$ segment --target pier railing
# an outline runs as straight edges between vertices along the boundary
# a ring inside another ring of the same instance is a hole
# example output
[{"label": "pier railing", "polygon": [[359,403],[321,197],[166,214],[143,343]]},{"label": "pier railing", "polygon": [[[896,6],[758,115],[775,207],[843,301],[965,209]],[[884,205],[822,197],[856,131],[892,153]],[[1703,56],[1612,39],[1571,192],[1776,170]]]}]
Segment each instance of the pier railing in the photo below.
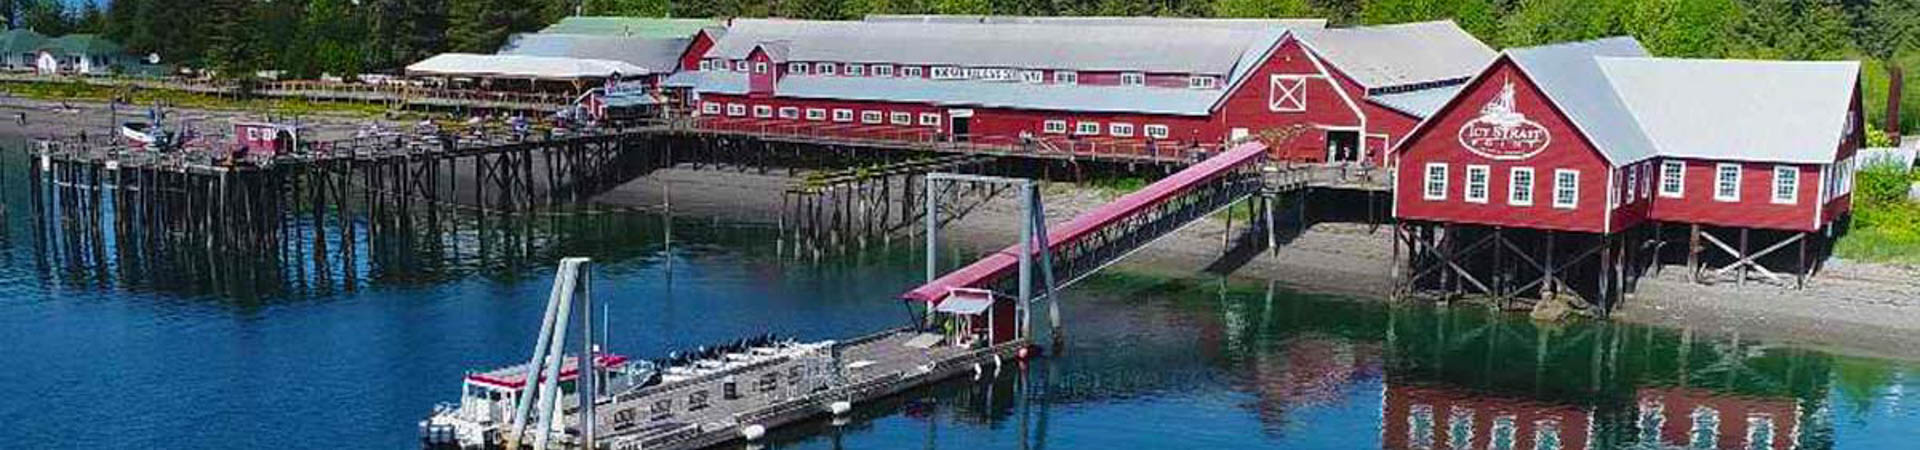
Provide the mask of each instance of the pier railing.
[{"label": "pier railing", "polygon": [[1132,139],[1106,137],[966,135],[943,134],[938,127],[921,127],[884,123],[805,121],[789,119],[705,116],[694,119],[689,123],[692,130],[713,133],[750,135],[769,138],[828,144],[898,146],[927,151],[1033,156],[1069,159],[1076,158],[1125,160],[1178,163],[1192,162],[1220,152],[1224,144],[1177,142],[1172,140]]}]

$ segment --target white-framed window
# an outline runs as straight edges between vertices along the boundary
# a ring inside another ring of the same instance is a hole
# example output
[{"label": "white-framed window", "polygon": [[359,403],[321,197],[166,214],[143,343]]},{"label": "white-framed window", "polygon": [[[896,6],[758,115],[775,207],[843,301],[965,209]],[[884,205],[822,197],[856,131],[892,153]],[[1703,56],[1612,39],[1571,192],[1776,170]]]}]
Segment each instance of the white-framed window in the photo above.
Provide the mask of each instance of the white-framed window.
[{"label": "white-framed window", "polygon": [[798,107],[788,106],[779,108],[777,114],[779,118],[786,119],[798,119],[800,116],[800,111]]},{"label": "white-framed window", "polygon": [[823,62],[814,64],[815,73],[822,75],[836,75],[836,67],[833,63]]},{"label": "white-framed window", "polygon": [[1120,84],[1124,86],[1144,86],[1146,78],[1145,74],[1137,72],[1124,72],[1120,74]]},{"label": "white-framed window", "polygon": [[1123,123],[1115,122],[1109,124],[1108,129],[1110,135],[1117,137],[1132,137],[1134,134],[1134,125],[1130,123]]},{"label": "white-framed window", "polygon": [[1509,184],[1509,193],[1508,204],[1514,206],[1532,206],[1534,194],[1534,169],[1530,167],[1514,167],[1510,169]]},{"label": "white-framed window", "polygon": [[1056,134],[1065,134],[1067,131],[1067,121],[1063,120],[1045,120],[1043,123],[1043,133]]},{"label": "white-framed window", "polygon": [[1166,125],[1158,124],[1148,124],[1143,127],[1143,131],[1146,137],[1157,139],[1167,139],[1170,135],[1169,129]]},{"label": "white-framed window", "polygon": [[1274,74],[1270,77],[1269,90],[1269,110],[1277,112],[1304,112],[1307,108],[1307,101],[1306,76],[1302,75]]},{"label": "white-framed window", "polygon": [[966,75],[965,71],[958,67],[950,66],[936,66],[930,68],[930,78],[938,80],[944,80],[965,79]]},{"label": "white-framed window", "polygon": [[259,134],[260,129],[248,127],[246,131],[247,140],[252,141],[260,139]]},{"label": "white-framed window", "polygon": [[727,106],[727,115],[732,116],[746,116],[746,106],[738,103],[729,103]]},{"label": "white-framed window", "polygon": [[806,119],[813,121],[821,121],[826,119],[827,111],[822,108],[808,108],[805,112]]},{"label": "white-framed window", "polygon": [[704,59],[700,61],[699,70],[704,71],[712,71],[714,66],[714,60]]},{"label": "white-framed window", "polygon": [[754,116],[758,118],[767,118],[772,117],[774,112],[772,107],[768,105],[754,105],[753,110]]},{"label": "white-framed window", "polygon": [[850,109],[833,109],[833,122],[852,122],[854,118],[854,112]]},{"label": "white-framed window", "polygon": [[709,102],[703,102],[702,107],[702,112],[705,114],[717,114],[721,113],[722,104],[719,102],[707,101]]},{"label": "white-framed window", "polygon": [[1076,71],[1058,70],[1053,73],[1053,82],[1056,84],[1064,84],[1071,85],[1078,84],[1077,73]]},{"label": "white-framed window", "polygon": [[937,113],[921,113],[919,116],[919,125],[926,126],[939,126],[941,122],[941,116]]},{"label": "white-framed window", "polygon": [[882,77],[890,77],[894,76],[894,67],[891,65],[872,65],[871,70],[873,76]]},{"label": "white-framed window", "polygon": [[1465,190],[1463,197],[1465,201],[1472,203],[1487,203],[1489,199],[1490,167],[1485,165],[1467,165],[1466,170]]},{"label": "white-framed window", "polygon": [[764,74],[768,72],[769,68],[769,64],[766,62],[755,62],[753,67],[754,73],[759,74]]},{"label": "white-framed window", "polygon": [[867,124],[879,124],[883,122],[884,117],[881,111],[861,111],[861,122]]},{"label": "white-framed window", "polygon": [[915,78],[919,78],[923,77],[923,69],[919,66],[906,66],[901,69],[901,72],[904,77]]},{"label": "white-framed window", "polygon": [[865,66],[858,64],[847,64],[845,72],[847,76],[865,76]]},{"label": "white-framed window", "polygon": [[1425,182],[1423,192],[1423,199],[1438,201],[1446,199],[1448,179],[1448,167],[1446,163],[1428,163],[1425,168]]},{"label": "white-framed window", "polygon": [[1633,202],[1637,197],[1637,189],[1640,179],[1640,165],[1629,166],[1626,172],[1626,182],[1624,187],[1626,190],[1626,202]]},{"label": "white-framed window", "polygon": [[1659,192],[1660,197],[1677,198],[1683,198],[1685,182],[1685,162],[1676,160],[1668,160],[1661,163],[1661,176]]},{"label": "white-framed window", "polygon": [[735,71],[740,72],[747,72],[749,69],[749,61],[745,60],[739,60],[734,63]]},{"label": "white-framed window", "polygon": [[1578,206],[1580,183],[1579,171],[1572,169],[1556,169],[1553,188],[1553,207],[1564,209],[1574,209]]},{"label": "white-framed window", "polygon": [[1091,121],[1081,121],[1076,123],[1075,135],[1096,135],[1100,134],[1101,128],[1099,122]]},{"label": "white-framed window", "polygon": [[1780,165],[1773,168],[1773,185],[1771,202],[1777,204],[1797,204],[1799,180],[1799,167],[1790,165]]},{"label": "white-framed window", "polygon": [[1041,84],[1045,82],[1045,72],[1040,70],[1026,70],[1021,72],[1021,78],[1023,82],[1031,84]]},{"label": "white-framed window", "polygon": [[895,111],[890,113],[890,123],[894,125],[913,125],[913,117],[912,113],[908,112]]},{"label": "white-framed window", "polygon": [[1192,75],[1189,79],[1189,87],[1196,89],[1213,89],[1217,87],[1218,79],[1208,75]]},{"label": "white-framed window", "polygon": [[1714,198],[1716,201],[1729,202],[1738,202],[1740,198],[1741,166],[1736,163],[1720,163],[1716,167]]},{"label": "white-framed window", "polygon": [[1650,161],[1641,164],[1641,169],[1642,175],[1640,178],[1640,199],[1649,199],[1653,194],[1654,164]]},{"label": "white-framed window", "polygon": [[803,75],[808,73],[808,64],[803,62],[790,62],[787,71],[790,74]]}]

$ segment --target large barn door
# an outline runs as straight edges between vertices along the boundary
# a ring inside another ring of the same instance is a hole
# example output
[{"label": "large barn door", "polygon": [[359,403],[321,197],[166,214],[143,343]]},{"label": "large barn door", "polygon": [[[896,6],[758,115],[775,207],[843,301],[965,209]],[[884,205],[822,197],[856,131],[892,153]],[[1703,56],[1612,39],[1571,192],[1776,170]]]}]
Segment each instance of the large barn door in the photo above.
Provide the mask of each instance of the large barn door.
[{"label": "large barn door", "polygon": [[970,140],[970,120],[972,115],[972,110],[964,109],[949,110],[949,119],[951,136],[955,142],[966,142]]},{"label": "large barn door", "polygon": [[1361,156],[1360,146],[1361,142],[1359,131],[1349,130],[1328,130],[1326,134],[1327,160],[1333,162],[1358,161]]}]

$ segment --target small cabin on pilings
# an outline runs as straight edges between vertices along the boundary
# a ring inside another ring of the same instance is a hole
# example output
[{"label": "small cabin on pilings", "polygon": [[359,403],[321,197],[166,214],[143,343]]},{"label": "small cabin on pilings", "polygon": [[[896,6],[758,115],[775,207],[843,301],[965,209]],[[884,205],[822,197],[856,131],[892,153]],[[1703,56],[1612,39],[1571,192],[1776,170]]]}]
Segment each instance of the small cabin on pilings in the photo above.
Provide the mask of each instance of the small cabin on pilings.
[{"label": "small cabin on pilings", "polygon": [[1798,287],[1815,271],[1850,213],[1854,152],[1863,142],[1858,63],[1673,59],[1650,57],[1637,41],[1625,37],[1506,50],[1395,149],[1400,161],[1395,174],[1396,249],[1409,256],[1401,270],[1400,293],[1484,294],[1501,300],[1573,294],[1575,298],[1609,310],[1648,269],[1685,263],[1693,280],[1704,282],[1761,280]]}]

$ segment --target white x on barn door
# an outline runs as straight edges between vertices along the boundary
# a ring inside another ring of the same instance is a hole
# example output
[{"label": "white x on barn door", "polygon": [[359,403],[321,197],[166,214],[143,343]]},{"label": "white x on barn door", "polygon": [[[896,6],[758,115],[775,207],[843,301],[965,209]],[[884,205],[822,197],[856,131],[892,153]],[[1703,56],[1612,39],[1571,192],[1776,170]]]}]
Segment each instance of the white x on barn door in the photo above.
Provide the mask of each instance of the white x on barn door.
[{"label": "white x on barn door", "polygon": [[1297,112],[1306,110],[1306,101],[1305,76],[1276,74],[1271,76],[1269,91],[1269,109],[1278,112]]}]

